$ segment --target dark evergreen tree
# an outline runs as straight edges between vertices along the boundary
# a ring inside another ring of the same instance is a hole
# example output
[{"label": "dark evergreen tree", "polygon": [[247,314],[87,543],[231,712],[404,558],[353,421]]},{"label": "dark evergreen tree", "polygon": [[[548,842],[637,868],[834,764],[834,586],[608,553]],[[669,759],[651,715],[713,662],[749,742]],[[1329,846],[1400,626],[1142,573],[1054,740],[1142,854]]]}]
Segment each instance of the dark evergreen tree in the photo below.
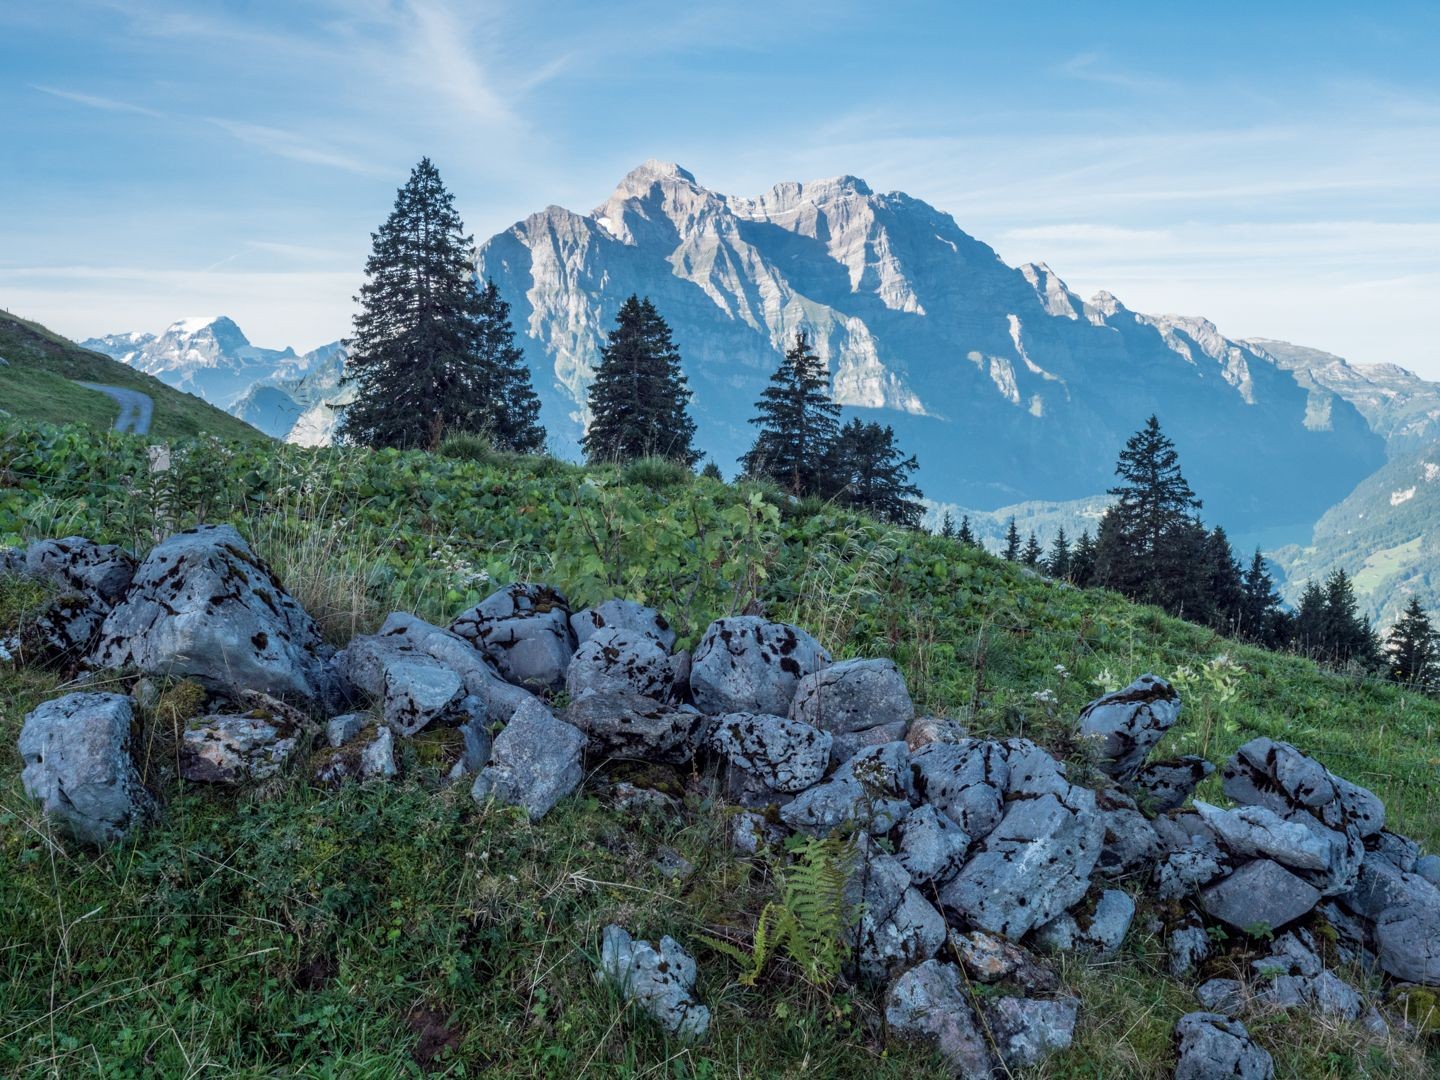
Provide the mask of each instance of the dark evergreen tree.
[{"label": "dark evergreen tree", "polygon": [[758,415],[749,421],[760,429],[753,446],[740,461],[747,475],[771,479],[794,496],[826,494],[833,486],[827,474],[837,436],[840,408],[830,397],[828,370],[811,346],[807,333],[801,330],[756,405]]},{"label": "dark evergreen tree", "polygon": [[1128,440],[1115,469],[1122,482],[1108,492],[1117,499],[1103,517],[1097,542],[1096,572],[1099,582],[1143,602],[1154,603],[1183,614],[1204,607],[1204,532],[1194,515],[1201,504],[1182,474],[1173,442],[1162,433],[1157,417],[1151,416],[1144,427]]},{"label": "dark evergreen tree", "polygon": [[970,547],[978,547],[979,545],[972,529],[968,515],[963,515],[956,537],[961,544]]},{"label": "dark evergreen tree", "polygon": [[1043,549],[1039,543],[1035,531],[1031,530],[1020,557],[1023,564],[1030,567],[1038,567],[1042,559]]},{"label": "dark evergreen tree", "polygon": [[842,503],[889,523],[917,529],[924,510],[918,499],[922,492],[908,480],[919,465],[913,456],[907,458],[896,445],[893,428],[872,422],[866,423],[855,417],[840,430],[827,456],[825,474],[836,496]]},{"label": "dark evergreen tree", "polygon": [[1300,652],[1315,659],[1328,659],[1328,621],[1325,589],[1317,582],[1312,580],[1305,585],[1291,625],[1291,643]]},{"label": "dark evergreen tree", "polygon": [[1070,579],[1079,587],[1092,587],[1095,583],[1096,544],[1089,530],[1085,529],[1075,544],[1071,554]]},{"label": "dark evergreen tree", "polygon": [[1003,552],[1003,556],[1006,561],[1015,562],[1019,560],[1021,553],[1021,541],[1015,518],[1011,517],[1008,524]]},{"label": "dark evergreen tree", "polygon": [[1049,575],[1059,580],[1069,580],[1071,576],[1071,546],[1063,526],[1060,526],[1052,543],[1046,566]]},{"label": "dark evergreen tree", "polygon": [[488,280],[481,292],[476,326],[478,407],[459,422],[464,429],[483,431],[496,449],[520,453],[534,453],[544,449],[545,431],[539,422],[540,406],[522,350],[515,345],[509,305],[499,294],[493,280]]},{"label": "dark evergreen tree", "polygon": [[488,317],[473,282],[470,255],[472,242],[435,167],[427,157],[417,165],[397,195],[393,211],[372,238],[372,251],[365,265],[366,280],[361,286],[343,383],[355,387],[355,400],[346,408],[336,435],[341,442],[377,447],[436,447],[446,430],[479,431],[496,406],[485,369],[487,343],[494,335],[493,310]]},{"label": "dark evergreen tree", "polygon": [[1245,600],[1242,567],[1235,558],[1225,530],[1218,525],[1205,538],[1205,569],[1207,577],[1204,602],[1207,608],[1206,621],[1215,628],[1227,633],[1235,633],[1241,625]]},{"label": "dark evergreen tree", "polygon": [[942,538],[953,539],[957,536],[957,531],[954,519],[952,514],[948,509],[943,513],[939,534]]},{"label": "dark evergreen tree", "polygon": [[1331,663],[1342,664],[1353,662],[1366,667],[1378,666],[1380,655],[1379,643],[1373,630],[1359,612],[1358,605],[1350,578],[1343,569],[1336,569],[1325,583],[1325,650]]},{"label": "dark evergreen tree", "polygon": [[710,459],[706,463],[702,470],[700,475],[703,477],[723,482],[723,475],[720,469],[714,460]]},{"label": "dark evergreen tree", "polygon": [[1261,551],[1257,546],[1250,566],[1242,579],[1242,595],[1239,633],[1243,636],[1271,648],[1277,648],[1285,643],[1278,618],[1280,614],[1280,598],[1274,587],[1274,582],[1266,567]]},{"label": "dark evergreen tree", "polygon": [[1433,687],[1440,678],[1440,642],[1427,615],[1416,598],[1412,597],[1401,619],[1392,628],[1385,644],[1390,675],[1396,681],[1423,688]]},{"label": "dark evergreen tree", "polygon": [[702,455],[692,447],[696,427],[687,410],[691,395],[669,327],[649,299],[633,295],[620,307],[615,326],[602,351],[601,360],[587,398],[591,415],[582,445],[590,462],[629,461],[645,457],[663,457],[692,467]]}]

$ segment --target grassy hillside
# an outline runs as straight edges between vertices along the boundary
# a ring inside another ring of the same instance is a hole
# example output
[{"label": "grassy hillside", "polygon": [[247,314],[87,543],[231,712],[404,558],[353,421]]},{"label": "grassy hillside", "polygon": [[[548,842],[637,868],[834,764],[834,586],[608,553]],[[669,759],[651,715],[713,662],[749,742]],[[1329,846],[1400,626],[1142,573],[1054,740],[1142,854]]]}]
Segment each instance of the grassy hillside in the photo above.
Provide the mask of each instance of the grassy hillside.
[{"label": "grassy hillside", "polygon": [[37,324],[0,311],[0,357],[8,362],[0,368],[0,408],[20,418],[53,423],[71,423],[102,430],[111,426],[118,412],[116,404],[104,395],[76,384],[80,380],[136,390],[149,395],[155,404],[150,434],[163,439],[211,434],[227,439],[256,442],[266,439],[259,431],[201,400],[108,357],[84,349]]},{"label": "grassy hillside", "polygon": [[[536,825],[511,811],[484,809],[440,781],[434,736],[405,743],[400,781],[323,793],[306,784],[303,767],[267,790],[237,793],[161,779],[164,818],[133,842],[99,855],[55,842],[21,790],[14,754],[0,755],[0,919],[0,961],[0,1069],[8,1074],[219,1075],[404,1076],[429,1067],[446,1076],[941,1076],[927,1051],[887,1041],[873,991],[809,986],[783,963],[746,988],[734,960],[695,944],[701,931],[745,941],[776,885],[766,868],[728,853],[724,813],[689,771],[649,767],[630,777],[677,795],[681,811],[636,817],[603,798],[609,769]],[[957,717],[978,733],[1021,734],[1073,753],[1073,718],[1092,696],[1150,670],[1180,681],[1186,711],[1159,751],[1201,753],[1217,763],[1257,733],[1288,739],[1385,798],[1393,826],[1440,848],[1440,703],[1383,683],[1328,674],[1306,661],[1249,648],[1107,593],[1075,591],[939,538],[894,530],[814,502],[793,505],[762,488],[700,479],[658,464],[589,471],[547,459],[342,450],[182,448],[168,474],[148,476],[142,439],[13,425],[0,438],[0,541],[77,532],[143,548],[196,518],[235,521],[338,645],[400,607],[442,622],[509,580],[546,580],[579,606],[622,595],[659,606],[690,645],[709,621],[758,599],[773,616],[807,627],[838,656],[891,656],[903,669],[920,710]],[[1164,976],[1165,951],[1143,908],[1120,957],[1102,964],[1065,963],[1061,975],[1083,1002],[1075,1046],[1033,1072],[1044,1077],[1164,1078],[1173,1071],[1173,1023],[1195,1006],[1188,988]],[[698,1049],[675,1044],[592,980],[601,927],[614,920],[649,938],[666,932],[695,947],[701,997],[715,1012],[713,1040]],[[1247,1022],[1286,1078],[1420,1077],[1437,1068],[1412,1044],[1372,1039],[1356,1026],[1279,1013]],[[12,745],[27,709],[61,690],[52,674],[0,672],[0,743]],[[149,731],[153,775],[164,778],[164,736]],[[657,860],[665,847],[691,864],[677,877]],[[1245,954],[1213,962],[1209,975],[1231,974]]]}]

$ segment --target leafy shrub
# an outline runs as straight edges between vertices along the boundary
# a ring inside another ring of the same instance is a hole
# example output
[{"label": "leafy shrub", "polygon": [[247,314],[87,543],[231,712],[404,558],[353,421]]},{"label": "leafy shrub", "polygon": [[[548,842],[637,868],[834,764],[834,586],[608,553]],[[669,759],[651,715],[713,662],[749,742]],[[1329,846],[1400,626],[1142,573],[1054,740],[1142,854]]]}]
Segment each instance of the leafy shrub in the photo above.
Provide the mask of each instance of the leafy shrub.
[{"label": "leafy shrub", "polygon": [[662,457],[646,457],[629,462],[621,472],[622,481],[626,484],[658,491],[686,485],[694,479],[694,474],[681,463]]}]

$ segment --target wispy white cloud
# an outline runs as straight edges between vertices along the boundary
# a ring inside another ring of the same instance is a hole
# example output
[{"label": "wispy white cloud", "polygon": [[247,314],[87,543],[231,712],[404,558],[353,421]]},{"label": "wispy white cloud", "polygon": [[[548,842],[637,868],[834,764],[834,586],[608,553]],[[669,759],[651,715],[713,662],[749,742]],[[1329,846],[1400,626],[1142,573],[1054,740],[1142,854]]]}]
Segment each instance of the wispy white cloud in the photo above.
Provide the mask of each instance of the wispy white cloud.
[{"label": "wispy white cloud", "polygon": [[226,131],[238,139],[271,154],[297,161],[340,169],[357,174],[377,176],[388,175],[390,171],[304,134],[263,125],[209,116],[208,122]]},{"label": "wispy white cloud", "polygon": [[1172,85],[1169,81],[1152,75],[1142,75],[1121,68],[1099,52],[1091,51],[1074,55],[1059,64],[1056,70],[1065,77],[1136,92],[1151,92],[1161,89],[1169,89]]},{"label": "wispy white cloud", "polygon": [[156,118],[163,117],[163,113],[150,108],[108,97],[36,84],[30,84],[31,88],[51,96],[95,109],[112,112],[131,113]]}]

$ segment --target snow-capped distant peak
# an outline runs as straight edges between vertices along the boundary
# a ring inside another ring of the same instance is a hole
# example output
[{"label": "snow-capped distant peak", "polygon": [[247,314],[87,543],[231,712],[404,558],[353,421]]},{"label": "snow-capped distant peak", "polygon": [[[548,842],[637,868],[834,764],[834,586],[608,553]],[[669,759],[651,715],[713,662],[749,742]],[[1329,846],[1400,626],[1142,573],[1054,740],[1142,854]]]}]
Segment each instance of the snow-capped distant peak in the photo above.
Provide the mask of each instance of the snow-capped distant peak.
[{"label": "snow-capped distant peak", "polygon": [[227,322],[231,321],[223,316],[198,316],[183,318],[174,322],[167,328],[166,332],[189,336],[196,334],[208,328],[215,323],[223,320]]}]

